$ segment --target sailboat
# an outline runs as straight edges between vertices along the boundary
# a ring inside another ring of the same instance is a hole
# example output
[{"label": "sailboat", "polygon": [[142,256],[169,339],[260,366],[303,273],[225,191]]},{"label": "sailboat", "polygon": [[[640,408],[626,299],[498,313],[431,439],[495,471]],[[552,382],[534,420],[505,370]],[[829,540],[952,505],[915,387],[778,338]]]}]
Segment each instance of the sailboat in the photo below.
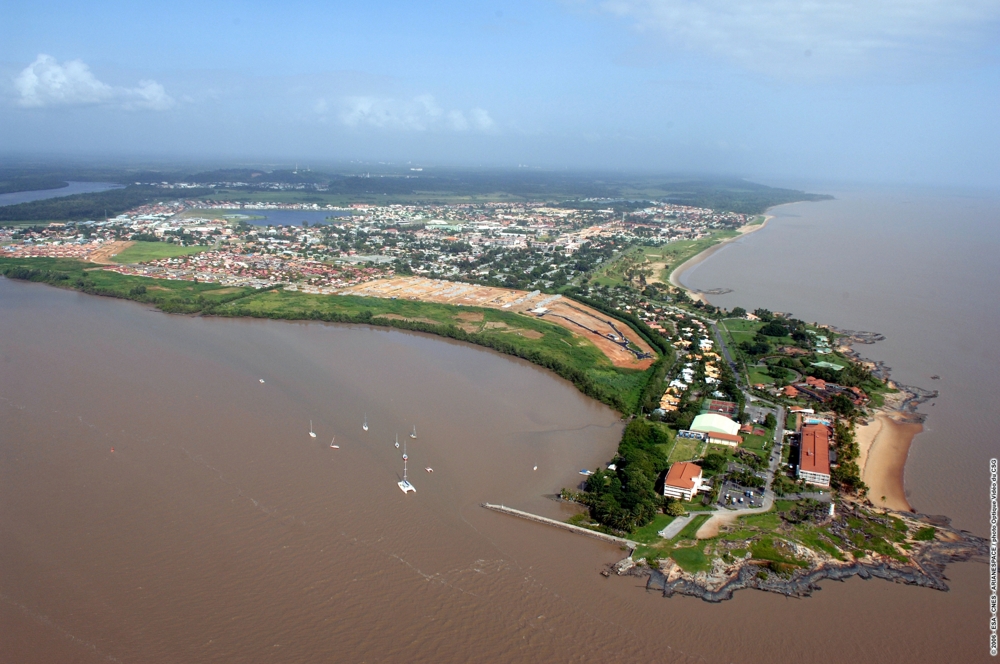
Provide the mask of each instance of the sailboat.
[{"label": "sailboat", "polygon": [[369,427],[368,428],[367,418],[366,414],[365,414],[363,426],[363,430],[366,431],[368,431]]},{"label": "sailboat", "polygon": [[417,437],[415,425],[414,426],[413,431],[410,435],[411,440],[412,439],[416,439]]},{"label": "sailboat", "polygon": [[335,440],[335,435],[331,441],[330,447],[334,449],[339,449],[339,445],[336,445],[334,444]]},{"label": "sailboat", "polygon": [[403,479],[397,483],[400,488],[404,493],[415,492],[415,487],[407,480],[407,465],[408,457],[405,450],[405,441],[404,443],[404,451],[402,456],[404,463],[404,468]]},{"label": "sailboat", "polygon": [[397,449],[400,447],[398,439],[398,434],[396,434],[395,447]]},{"label": "sailboat", "polygon": [[313,425],[311,419],[310,421],[310,429],[309,433],[310,437],[315,438],[316,436],[315,432],[313,430]]}]

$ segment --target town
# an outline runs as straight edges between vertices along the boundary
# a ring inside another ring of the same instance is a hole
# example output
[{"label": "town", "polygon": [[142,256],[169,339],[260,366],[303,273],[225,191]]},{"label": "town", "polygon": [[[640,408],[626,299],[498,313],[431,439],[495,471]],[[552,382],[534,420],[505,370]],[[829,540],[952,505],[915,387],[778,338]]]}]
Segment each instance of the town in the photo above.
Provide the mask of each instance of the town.
[{"label": "town", "polygon": [[[206,292],[241,299],[243,291],[467,308],[449,320],[464,334],[515,334],[530,342],[546,335],[528,323],[529,318],[564,329],[561,344],[593,347],[618,374],[595,367],[588,378],[563,368],[581,388],[630,415],[618,454],[603,468],[580,471],[587,478],[561,496],[588,508],[571,519],[573,525],[631,539],[637,545],[624,571],[636,564],[662,571],[664,593],[707,571],[729,584],[746,564],[764,565],[760,582],[792,593],[782,580],[803,564],[880,557],[909,561],[918,524],[907,522],[897,534],[888,533],[861,476],[854,424],[869,419],[894,391],[883,367],[859,358],[850,344],[870,340],[766,310],[719,309],[697,294],[671,284],[670,274],[687,260],[718,242],[761,227],[764,217],[651,201],[623,205],[621,200],[587,199],[563,203],[515,202],[325,205],[216,198],[162,200],[107,219],[14,226],[0,230],[0,256],[7,258],[70,258],[95,265],[86,269],[171,282],[223,287]],[[433,318],[369,312],[361,318],[324,318],[411,325],[432,332]],[[128,296],[149,297],[147,286],[134,286]],[[236,305],[228,315],[260,315]],[[768,528],[748,527],[766,517]],[[304,310],[283,317],[317,316]],[[849,529],[837,506],[853,520]],[[489,319],[473,311],[497,311]],[[710,592],[703,582],[692,593]],[[849,548],[843,535],[853,527]]]}]

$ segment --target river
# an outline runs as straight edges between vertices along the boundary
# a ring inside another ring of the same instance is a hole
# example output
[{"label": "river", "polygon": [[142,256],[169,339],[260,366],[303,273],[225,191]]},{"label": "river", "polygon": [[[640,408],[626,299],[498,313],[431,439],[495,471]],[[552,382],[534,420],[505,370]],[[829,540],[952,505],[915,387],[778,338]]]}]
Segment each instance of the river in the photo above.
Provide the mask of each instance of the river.
[{"label": "river", "polygon": [[[576,471],[611,459],[622,427],[615,414],[540,368],[482,349],[420,334],[358,326],[171,316],[132,303],[0,279],[0,632],[0,661],[135,662],[523,661],[888,662],[984,661],[982,564],[949,568],[956,590],[946,593],[876,581],[827,582],[814,598],[799,601],[749,590],[720,605],[647,593],[642,578],[601,578],[599,569],[623,555],[611,545],[481,509],[484,500],[565,519],[570,510],[546,496],[581,480]],[[407,444],[415,495],[397,489],[402,459],[392,443],[397,432]],[[371,431],[360,430],[366,413]]]},{"label": "river", "polygon": [[0,194],[0,206],[12,205],[78,194],[100,192],[121,187],[121,185],[111,183],[91,182],[80,182],[70,181],[66,187],[56,189],[36,190]]}]

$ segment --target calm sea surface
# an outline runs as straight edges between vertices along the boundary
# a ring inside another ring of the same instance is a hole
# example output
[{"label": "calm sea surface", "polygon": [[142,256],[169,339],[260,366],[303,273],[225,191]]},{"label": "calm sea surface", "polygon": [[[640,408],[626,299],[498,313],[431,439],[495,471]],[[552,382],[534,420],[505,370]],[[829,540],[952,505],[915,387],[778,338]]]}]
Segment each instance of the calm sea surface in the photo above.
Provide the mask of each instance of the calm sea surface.
[{"label": "calm sea surface", "polygon": [[[613,546],[484,510],[478,504],[489,500],[560,518],[570,513],[546,496],[580,481],[576,470],[610,460],[622,428],[614,413],[545,371],[492,352],[422,335],[366,327],[169,316],[132,303],[0,279],[0,662],[350,662],[369,661],[520,662],[559,661],[812,663],[986,661],[985,565],[971,563],[948,569],[955,590],[945,593],[875,581],[828,582],[812,599],[796,600],[748,591],[720,605],[644,592],[642,579],[600,577],[599,569],[622,556]],[[397,432],[407,442],[416,494],[399,492],[400,455],[392,443]],[[952,482],[967,481],[951,466]],[[958,381],[941,365],[942,380]],[[366,413],[371,431],[360,430]]]},{"label": "calm sea surface", "polygon": [[112,183],[88,182],[76,182],[70,181],[67,187],[56,189],[28,191],[0,194],[0,206],[10,205],[78,194],[99,192],[122,187]]}]

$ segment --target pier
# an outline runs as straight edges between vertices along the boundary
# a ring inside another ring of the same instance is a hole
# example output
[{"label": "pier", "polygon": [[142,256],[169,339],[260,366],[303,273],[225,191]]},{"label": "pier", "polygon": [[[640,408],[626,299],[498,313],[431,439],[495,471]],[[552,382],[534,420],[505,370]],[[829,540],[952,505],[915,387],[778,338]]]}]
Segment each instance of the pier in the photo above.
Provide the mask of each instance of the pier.
[{"label": "pier", "polygon": [[597,539],[627,547],[631,552],[638,547],[638,543],[630,540],[544,517],[501,505],[482,503],[482,507],[498,512],[515,516],[539,523],[549,525]]}]

